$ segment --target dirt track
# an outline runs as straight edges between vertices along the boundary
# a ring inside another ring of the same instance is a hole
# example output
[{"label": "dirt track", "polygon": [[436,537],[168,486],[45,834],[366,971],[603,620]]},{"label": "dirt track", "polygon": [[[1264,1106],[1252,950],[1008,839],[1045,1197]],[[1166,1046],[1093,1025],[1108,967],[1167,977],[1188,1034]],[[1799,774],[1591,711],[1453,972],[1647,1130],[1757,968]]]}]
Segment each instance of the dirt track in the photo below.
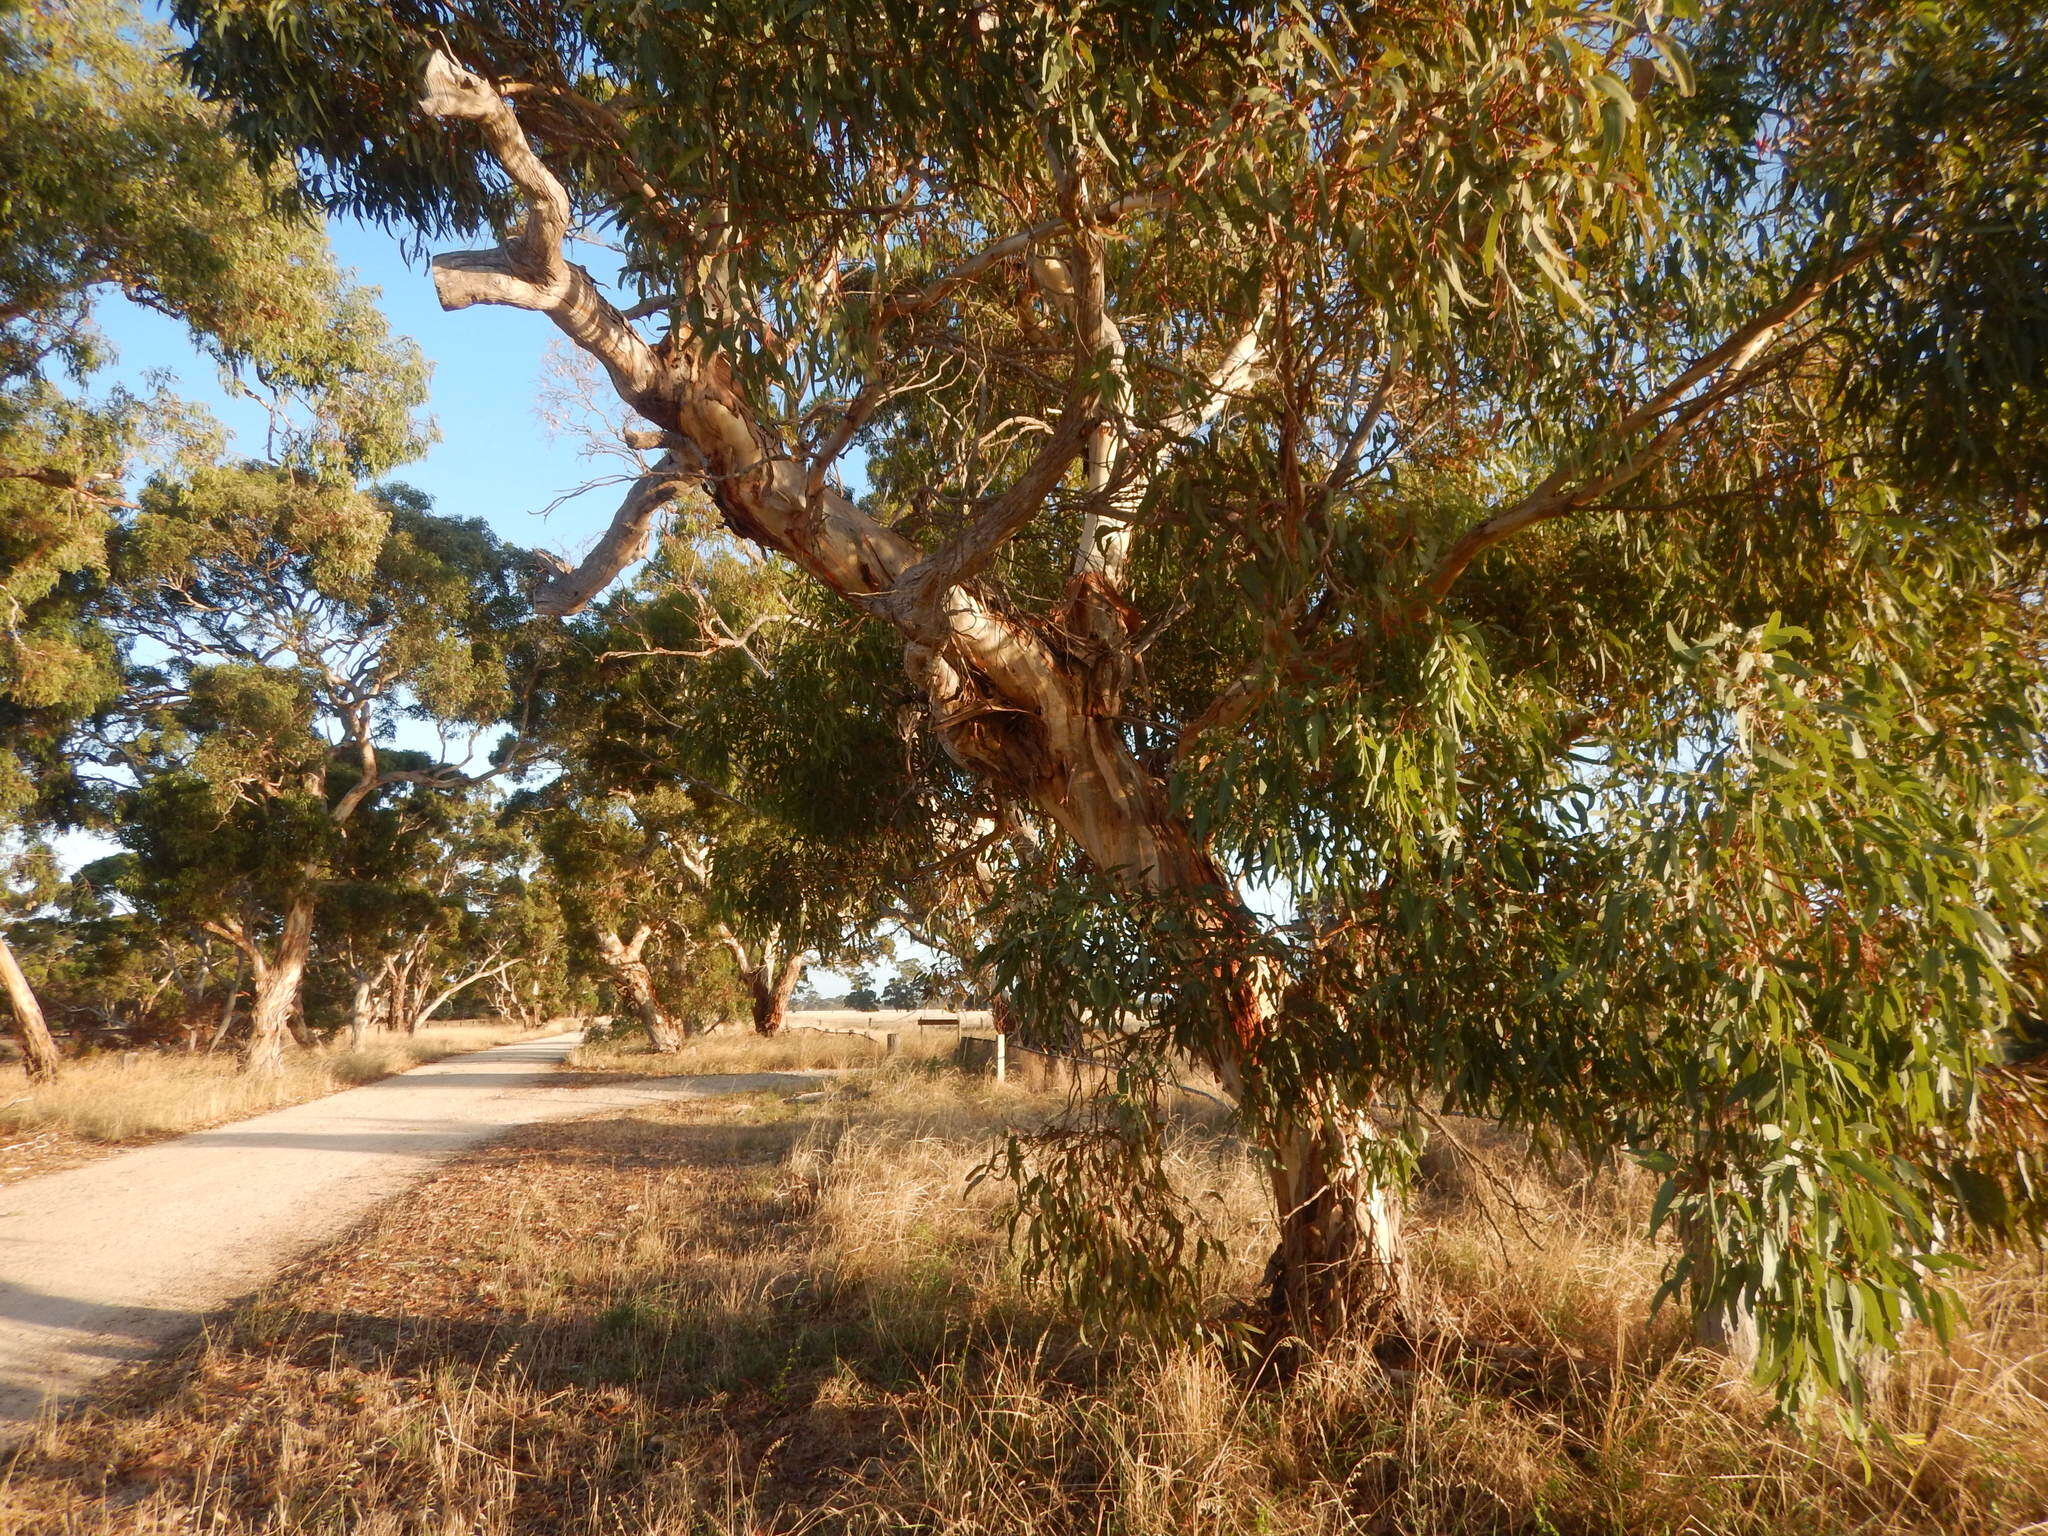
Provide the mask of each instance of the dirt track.
[{"label": "dirt track", "polygon": [[556,1069],[581,1037],[573,1032],[455,1057],[339,1094],[0,1188],[0,1431],[31,1418],[46,1401],[73,1398],[99,1376],[125,1362],[146,1358],[220,1307],[254,1290],[297,1256],[345,1232],[376,1205],[451,1157],[519,1125],[691,1096],[810,1085],[819,1079],[799,1072],[629,1080],[558,1073]]}]

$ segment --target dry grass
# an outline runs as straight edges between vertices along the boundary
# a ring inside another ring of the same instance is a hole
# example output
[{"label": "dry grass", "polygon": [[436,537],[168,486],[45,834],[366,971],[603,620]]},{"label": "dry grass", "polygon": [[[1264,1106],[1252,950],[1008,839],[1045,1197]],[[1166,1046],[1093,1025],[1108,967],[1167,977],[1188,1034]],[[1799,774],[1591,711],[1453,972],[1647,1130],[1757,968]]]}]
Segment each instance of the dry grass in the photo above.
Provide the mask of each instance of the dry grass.
[{"label": "dry grass", "polygon": [[895,1058],[886,1057],[881,1042],[843,1026],[821,1029],[795,1024],[766,1039],[749,1031],[725,1030],[692,1038],[674,1053],[655,1053],[638,1034],[599,1040],[579,1047],[570,1057],[569,1066],[594,1070],[697,1074],[866,1068],[949,1060],[960,1038],[958,1030],[920,1030],[913,1018],[908,1025],[876,1025],[877,1031],[898,1033],[898,1050]]},{"label": "dry grass", "polygon": [[[242,1075],[233,1054],[191,1055],[152,1050],[101,1053],[67,1061],[56,1084],[31,1086],[19,1067],[0,1068],[0,1140],[63,1148],[70,1162],[103,1149],[185,1133],[319,1097],[436,1060],[525,1037],[535,1033],[509,1024],[467,1022],[423,1027],[417,1035],[372,1035],[367,1048],[354,1052],[341,1045],[288,1052],[282,1073],[255,1077]],[[0,1160],[0,1181],[5,1183],[10,1165]],[[14,1174],[45,1171],[39,1163]]]},{"label": "dry grass", "polygon": [[[1895,1375],[1888,1436],[1859,1449],[1824,1426],[1796,1434],[1682,1348],[1675,1321],[1644,1316],[1660,1256],[1637,1237],[1641,1191],[1611,1182],[1561,1191],[1504,1163],[1528,1222],[1445,1176],[1417,1210],[1420,1307],[1441,1329],[1414,1358],[1335,1357],[1280,1385],[1260,1384],[1224,1353],[1081,1340],[1019,1283],[999,1230],[999,1195],[962,1186],[997,1125],[1043,1113],[1043,1100],[911,1063],[848,1081],[821,1104],[760,1094],[539,1129],[448,1172],[95,1409],[42,1426],[0,1478],[0,1529],[28,1536],[156,1536],[160,1533],[554,1536],[918,1532],[960,1536],[1252,1536],[1256,1533],[1792,1534],[2013,1533],[2048,1517],[2048,1307],[2039,1270],[2013,1263],[1973,1284],[1976,1322],[1952,1360],[1917,1354]],[[1249,1292],[1265,1237],[1255,1169],[1228,1139],[1191,1122],[1174,1148],[1182,1175],[1206,1191],[1239,1260],[1220,1293]]]}]

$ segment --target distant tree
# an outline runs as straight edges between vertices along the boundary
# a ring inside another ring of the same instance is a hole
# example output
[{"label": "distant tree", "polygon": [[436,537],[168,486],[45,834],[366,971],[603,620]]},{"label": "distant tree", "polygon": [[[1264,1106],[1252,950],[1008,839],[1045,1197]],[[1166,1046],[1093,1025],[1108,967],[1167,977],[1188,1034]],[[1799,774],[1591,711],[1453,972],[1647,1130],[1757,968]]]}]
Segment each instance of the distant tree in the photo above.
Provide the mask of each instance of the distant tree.
[{"label": "distant tree", "polygon": [[460,790],[470,779],[461,766],[388,757],[397,722],[407,714],[483,729],[511,710],[520,616],[519,566],[481,524],[434,517],[413,492],[364,493],[282,468],[217,468],[149,486],[140,512],[116,530],[107,623],[130,649],[122,705],[95,729],[101,764],[132,782],[113,787],[116,834],[134,855],[129,895],[162,920],[194,922],[241,950],[253,974],[252,1026],[243,1059],[251,1070],[274,1069],[311,949],[315,920],[351,820],[399,786]]},{"label": "distant tree", "polygon": [[925,1004],[930,998],[931,988],[929,979],[923,968],[913,963],[902,964],[884,987],[880,995],[880,1006],[887,1009],[910,1010]]},{"label": "distant tree", "polygon": [[843,1001],[843,1006],[849,1009],[866,1012],[878,1010],[882,1006],[881,999],[876,991],[872,975],[864,970],[853,975],[850,988]]},{"label": "distant tree", "polygon": [[892,725],[888,688],[863,677],[853,689],[820,665],[840,644],[784,573],[725,554],[707,554],[695,535],[709,529],[686,520],[665,540],[631,591],[570,628],[537,713],[550,757],[582,794],[607,793],[622,804],[671,806],[674,851],[690,850],[683,866],[713,938],[726,950],[749,993],[753,1027],[764,1036],[779,1029],[808,956],[845,962],[868,943],[902,871],[932,849],[932,820],[908,797],[902,740]]},{"label": "distant tree", "polygon": [[[480,786],[442,788],[431,783],[405,782],[388,788],[346,822],[329,875],[322,887],[316,922],[330,965],[346,973],[350,997],[350,1035],[357,1046],[378,1023],[409,1034],[457,995],[538,957],[511,947],[515,933],[497,921],[496,904],[505,898],[504,868],[531,852],[496,824],[495,809]],[[386,752],[384,769],[431,774],[435,765],[423,754]]]},{"label": "distant tree", "polygon": [[561,896],[531,839],[521,835],[519,850],[501,859],[495,880],[482,895],[482,925],[499,953],[522,957],[523,963],[490,979],[488,993],[499,1013],[531,1028],[570,1014],[588,1013],[592,1005],[592,972],[573,937]]},{"label": "distant tree", "polygon": [[697,840],[697,807],[686,794],[674,790],[586,799],[573,794],[574,781],[566,776],[513,808],[546,860],[550,883],[572,932],[592,946],[600,965],[658,1052],[679,1050],[687,1034],[719,1010],[716,999],[693,998],[689,1009],[661,983],[663,974],[679,979],[702,967],[702,952],[718,943],[704,895],[703,852]]},{"label": "distant tree", "polygon": [[193,926],[168,926],[133,908],[121,895],[121,877],[131,861],[117,854],[88,863],[63,882],[42,912],[17,926],[20,950],[52,1019],[83,1045],[158,1043],[198,1050],[214,1048],[230,1027],[244,979],[236,952]]}]

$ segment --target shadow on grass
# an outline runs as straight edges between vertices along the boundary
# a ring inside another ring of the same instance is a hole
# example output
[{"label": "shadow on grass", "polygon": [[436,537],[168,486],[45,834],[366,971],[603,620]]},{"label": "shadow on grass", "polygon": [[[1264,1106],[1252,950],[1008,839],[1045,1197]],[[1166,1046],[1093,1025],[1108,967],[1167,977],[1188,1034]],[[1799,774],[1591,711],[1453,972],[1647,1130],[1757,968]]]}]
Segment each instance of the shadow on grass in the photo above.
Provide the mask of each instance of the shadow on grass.
[{"label": "shadow on grass", "polygon": [[[564,1511],[598,1500],[635,1504],[648,1481],[715,1452],[767,1507],[800,1512],[900,1439],[899,1415],[881,1402],[992,1341],[989,1311],[953,1290],[943,1264],[856,1282],[833,1275],[805,1241],[808,1212],[790,1177],[789,1155],[816,1123],[672,1124],[621,1116],[534,1128],[473,1158],[464,1168],[503,1189],[506,1174],[638,1183],[643,1175],[682,1175],[685,1194],[665,1252],[621,1256],[608,1276],[585,1247],[559,1291],[533,1304],[480,1302],[480,1283],[501,1273],[502,1254],[451,1251],[463,1284],[410,1300],[396,1266],[346,1267],[346,1247],[239,1307],[209,1319],[202,1336],[119,1379],[13,1469],[46,1487],[117,1502],[141,1486],[183,1508],[232,1509],[231,1530],[254,1529],[301,1497],[308,1476],[275,1450],[292,1436],[319,1442],[318,1458],[369,1467],[387,1489],[433,1480],[416,1446],[447,1441],[508,1469],[508,1529],[557,1532]],[[1032,1351],[1049,1333],[1020,1317],[1004,1322],[1004,1343]],[[332,1307],[330,1277],[367,1287],[367,1307]],[[374,1506],[364,1501],[333,1512],[347,1529]],[[108,1447],[173,1444],[139,1459]],[[450,1382],[462,1383],[459,1412],[450,1409]]]},{"label": "shadow on grass", "polygon": [[[773,1104],[733,1102],[747,1123],[694,1123],[624,1115],[537,1127],[477,1154],[369,1234],[366,1261],[347,1245],[209,1327],[207,1338],[152,1366],[16,1465],[49,1502],[146,1503],[132,1529],[302,1534],[416,1529],[397,1520],[436,1509],[448,1528],[528,1533],[945,1530],[1061,1532],[1192,1530],[1187,1512],[1137,1518],[1145,1487],[1199,1487],[1234,1466],[1215,1494],[1244,1515],[1214,1530],[1274,1530],[1259,1512],[1275,1489],[1299,1488],[1372,1530],[1419,1477],[1409,1439],[1419,1395],[1467,1404],[1490,1424],[1524,1404],[1582,1461],[1605,1389],[1549,1350],[1440,1342],[1395,1370],[1366,1369],[1338,1395],[1244,1388],[1251,1373],[1193,1353],[1162,1376],[1137,1347],[1089,1346],[1007,1287],[975,1292],[975,1264],[939,1241],[841,1275],[839,1249],[817,1239],[814,1178],[839,1126]],[[889,1145],[914,1145],[942,1121],[956,1143],[968,1126],[870,1099],[852,1129]],[[1487,1497],[1456,1492],[1476,1513],[1423,1529],[1593,1531],[1593,1524],[1486,1524]],[[1208,1429],[1141,1431],[1206,1392]],[[128,1536],[129,1524],[72,1522],[50,1523],[68,1536]]]}]

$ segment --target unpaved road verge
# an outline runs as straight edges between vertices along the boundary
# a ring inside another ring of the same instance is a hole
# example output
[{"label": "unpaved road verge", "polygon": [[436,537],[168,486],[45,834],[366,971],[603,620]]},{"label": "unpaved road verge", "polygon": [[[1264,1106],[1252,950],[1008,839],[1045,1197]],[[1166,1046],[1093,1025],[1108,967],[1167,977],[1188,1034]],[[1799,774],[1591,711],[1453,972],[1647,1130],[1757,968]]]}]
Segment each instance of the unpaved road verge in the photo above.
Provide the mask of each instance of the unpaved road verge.
[{"label": "unpaved road verge", "polygon": [[820,1079],[802,1074],[616,1079],[556,1071],[581,1036],[572,1032],[454,1057],[352,1090],[0,1188],[0,1432],[33,1417],[46,1401],[71,1399],[107,1370],[154,1353],[214,1310],[258,1287],[299,1255],[344,1233],[378,1204],[455,1155],[517,1126],[684,1097],[813,1084]]}]

